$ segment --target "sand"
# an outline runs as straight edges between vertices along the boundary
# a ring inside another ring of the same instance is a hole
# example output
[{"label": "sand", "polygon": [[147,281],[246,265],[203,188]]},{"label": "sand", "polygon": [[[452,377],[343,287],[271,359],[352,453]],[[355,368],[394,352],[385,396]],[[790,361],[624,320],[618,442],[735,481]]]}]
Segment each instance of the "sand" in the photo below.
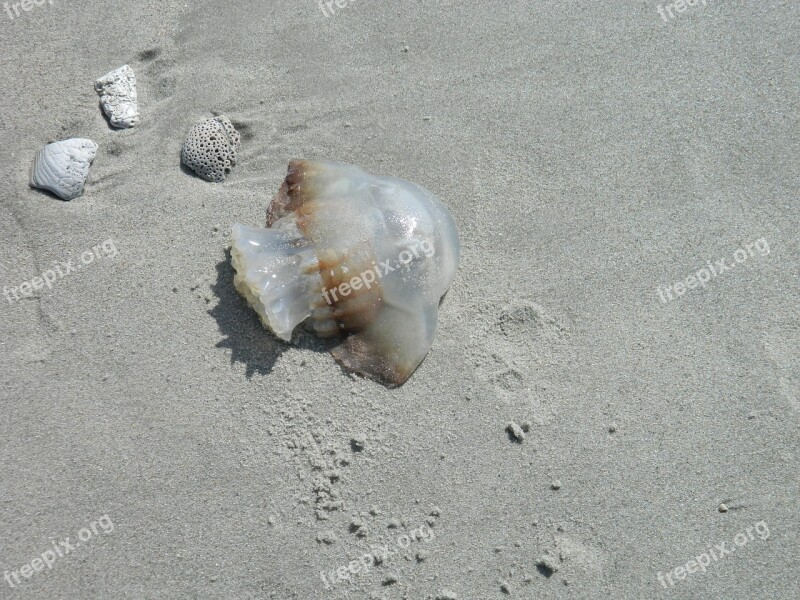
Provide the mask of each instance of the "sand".
[{"label": "sand", "polygon": [[[0,442],[0,598],[448,599],[538,598],[793,598],[800,594],[798,327],[798,5],[793,2],[703,2],[659,14],[657,2],[483,2],[359,0],[325,14],[314,1],[80,2],[53,0],[12,18],[0,11],[0,286],[15,287],[69,260],[81,266],[19,302],[0,298]],[[440,309],[438,335],[428,356],[406,385],[394,390],[344,372],[309,333],[290,346],[269,335],[234,289],[226,250],[233,222],[258,226],[291,158],[329,158],[421,183],[447,203],[459,226],[463,249],[459,274]],[[67,203],[27,186],[29,164],[46,141],[79,136],[100,145],[82,197]],[[239,162],[223,184],[209,184],[179,166],[180,145],[193,123],[220,113],[229,116],[242,135]],[[136,71],[142,119],[134,130],[112,131],[99,108],[94,80],[126,62]],[[719,259],[735,265],[699,284]]]}]

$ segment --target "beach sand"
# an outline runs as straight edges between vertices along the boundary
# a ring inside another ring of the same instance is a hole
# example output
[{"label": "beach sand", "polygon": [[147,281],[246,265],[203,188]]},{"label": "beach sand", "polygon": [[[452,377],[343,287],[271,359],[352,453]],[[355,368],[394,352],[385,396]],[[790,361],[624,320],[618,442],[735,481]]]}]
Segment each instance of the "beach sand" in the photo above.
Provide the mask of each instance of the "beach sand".
[{"label": "beach sand", "polygon": [[[800,595],[798,194],[799,6],[792,2],[702,2],[660,15],[656,1],[556,2],[351,1],[326,13],[314,0],[55,2],[0,14],[0,285],[13,288],[62,262],[80,266],[26,299],[0,299],[0,539],[1,598],[449,599],[540,598],[794,598]],[[298,331],[294,346],[272,337],[235,290],[228,252],[232,223],[259,226],[292,158],[331,159],[417,182],[441,198],[457,221],[463,248],[459,273],[440,308],[438,333],[428,357],[405,385],[392,390],[342,370],[311,334]],[[70,137],[89,137],[100,146],[82,196],[68,203],[28,186],[28,166],[44,143]],[[243,136],[237,165],[222,184],[207,183],[180,166],[180,146],[194,122],[226,114]],[[125,63],[137,73],[141,123],[131,130],[111,130],[100,109],[93,81]],[[722,260],[734,266],[698,286],[697,274]]]}]

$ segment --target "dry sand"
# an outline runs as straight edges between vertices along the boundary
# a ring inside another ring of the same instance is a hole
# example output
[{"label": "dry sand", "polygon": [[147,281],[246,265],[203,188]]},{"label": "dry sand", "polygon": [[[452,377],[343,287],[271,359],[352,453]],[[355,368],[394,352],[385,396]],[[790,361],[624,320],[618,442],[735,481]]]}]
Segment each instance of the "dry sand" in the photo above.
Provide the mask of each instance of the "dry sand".
[{"label": "dry sand", "polygon": [[[702,1],[664,22],[654,0],[590,2],[539,1],[483,2],[358,0],[326,17],[313,0],[74,2],[55,0],[12,18],[0,11],[0,286],[15,286],[110,239],[115,249],[22,301],[1,300],[0,573],[19,585],[0,581],[1,598],[433,599],[554,598],[796,598],[800,592],[798,328],[798,36],[799,4],[789,1]],[[459,225],[463,248],[460,273],[441,307],[439,331],[429,356],[405,386],[392,390],[343,372],[306,332],[291,347],[270,336],[235,291],[226,251],[232,222],[258,225],[291,157],[331,158],[421,183],[447,203]],[[29,162],[45,142],[79,135],[100,144],[83,196],[67,203],[27,186]],[[208,184],[179,167],[179,146],[193,123],[224,112],[243,133],[239,164],[223,185]],[[142,121],[134,130],[112,131],[99,110],[93,80],[126,62],[137,72]],[[708,283],[664,303],[656,292],[760,239],[762,249]],[[326,590],[331,572],[385,543],[388,557]],[[700,572],[674,571],[721,544],[730,551]],[[85,542],[60,557],[50,544],[83,536]]]}]

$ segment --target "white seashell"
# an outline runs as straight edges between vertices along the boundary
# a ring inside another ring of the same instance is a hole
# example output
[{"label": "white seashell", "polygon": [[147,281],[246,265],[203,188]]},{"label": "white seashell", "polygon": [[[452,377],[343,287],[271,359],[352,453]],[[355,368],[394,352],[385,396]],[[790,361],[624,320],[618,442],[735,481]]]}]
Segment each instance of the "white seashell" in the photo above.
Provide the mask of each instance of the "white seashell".
[{"label": "white seashell", "polygon": [[91,139],[74,138],[47,144],[38,152],[32,164],[30,172],[30,186],[48,190],[65,200],[70,200],[81,195],[83,191],[85,181],[88,175],[89,168],[96,155],[98,147]]},{"label": "white seashell", "polygon": [[321,337],[345,336],[331,352],[345,367],[391,385],[401,385],[419,365],[431,347],[437,324],[439,302],[454,278],[459,261],[460,247],[456,226],[447,208],[433,194],[410,182],[395,178],[372,176],[355,167],[337,162],[292,160],[285,181],[269,206],[266,230],[235,224],[232,230],[232,263],[235,270],[234,285],[261,317],[263,325],[288,342],[296,325],[310,317],[315,333]]},{"label": "white seashell", "polygon": [[240,143],[240,136],[227,116],[221,115],[195,124],[190,131],[182,147],[181,154],[181,161],[199,176],[207,181],[218,182],[223,182],[226,175],[236,163],[237,150]]},{"label": "white seashell", "polygon": [[100,94],[102,107],[112,126],[119,128],[127,128],[135,126],[139,120],[138,106],[135,74],[129,65],[125,65],[108,73],[95,82],[95,90]]}]

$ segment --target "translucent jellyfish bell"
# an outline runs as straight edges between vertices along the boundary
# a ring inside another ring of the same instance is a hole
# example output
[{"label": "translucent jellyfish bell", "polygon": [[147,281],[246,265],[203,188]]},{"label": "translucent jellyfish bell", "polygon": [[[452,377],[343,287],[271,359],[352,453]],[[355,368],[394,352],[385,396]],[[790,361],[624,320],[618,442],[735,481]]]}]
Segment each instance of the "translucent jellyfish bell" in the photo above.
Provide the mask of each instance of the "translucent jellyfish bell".
[{"label": "translucent jellyfish bell", "polygon": [[262,323],[280,338],[289,341],[295,326],[308,319],[319,337],[341,337],[341,342],[331,350],[334,357],[349,369],[393,386],[404,383],[428,353],[435,335],[439,302],[453,281],[459,263],[460,245],[455,223],[447,208],[430,192],[410,182],[395,178],[372,176],[351,165],[329,161],[290,161],[287,177],[268,207],[266,230],[238,224],[233,225],[232,261],[235,271],[234,285],[261,317]]}]

